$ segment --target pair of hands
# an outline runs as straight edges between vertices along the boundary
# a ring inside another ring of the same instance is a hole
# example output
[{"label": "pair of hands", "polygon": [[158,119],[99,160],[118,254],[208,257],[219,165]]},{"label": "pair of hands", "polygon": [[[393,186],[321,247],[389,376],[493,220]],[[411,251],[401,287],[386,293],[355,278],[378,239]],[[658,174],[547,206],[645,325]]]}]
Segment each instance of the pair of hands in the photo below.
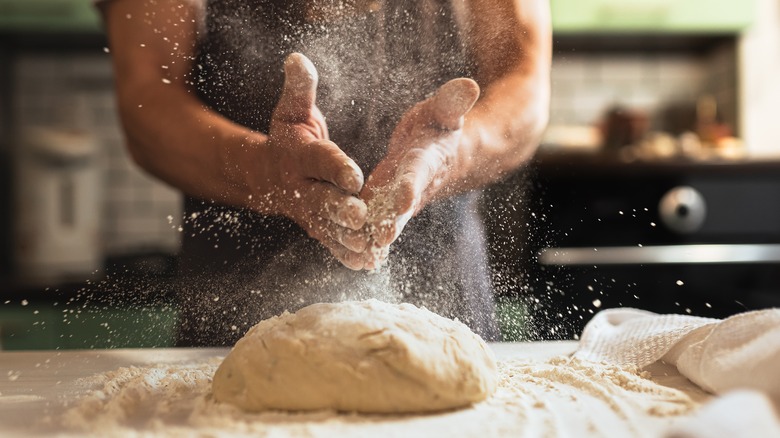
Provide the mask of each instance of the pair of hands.
[{"label": "pair of hands", "polygon": [[263,156],[275,158],[268,179],[272,190],[262,195],[262,211],[285,215],[295,221],[312,237],[321,242],[344,265],[355,270],[378,268],[387,256],[391,244],[398,238],[407,222],[426,204],[441,187],[456,159],[465,114],[471,109],[479,95],[479,86],[471,79],[455,79],[443,85],[434,96],[417,104],[404,114],[391,136],[386,155],[366,181],[360,167],[329,139],[326,123],[316,104],[317,72],[311,61],[296,52],[284,61],[285,81],[283,90],[273,115]]}]

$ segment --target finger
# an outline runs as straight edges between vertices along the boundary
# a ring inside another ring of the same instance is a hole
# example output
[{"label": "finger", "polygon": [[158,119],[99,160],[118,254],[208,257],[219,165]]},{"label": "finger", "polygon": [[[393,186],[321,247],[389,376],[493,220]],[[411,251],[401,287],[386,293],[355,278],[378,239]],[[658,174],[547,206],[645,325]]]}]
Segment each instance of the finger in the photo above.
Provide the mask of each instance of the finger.
[{"label": "finger", "polygon": [[435,182],[436,176],[441,174],[447,163],[446,151],[439,147],[432,146],[424,149],[418,148],[410,150],[404,155],[396,176],[399,188],[399,195],[396,199],[396,205],[400,213],[417,207],[427,189]]},{"label": "finger", "polygon": [[374,249],[374,246],[384,246],[389,245],[393,241],[396,234],[395,219],[395,215],[385,211],[382,215],[374,218],[369,227],[369,235],[373,241],[373,245],[369,250]]},{"label": "finger", "polygon": [[388,244],[391,238],[386,236],[395,234],[395,218],[397,210],[397,206],[396,197],[398,196],[399,186],[391,181],[387,184],[374,186],[369,185],[375,182],[373,173],[367,185],[361,193],[361,197],[366,196],[369,210],[369,215],[366,225],[367,232],[372,240],[377,241],[382,245]]},{"label": "finger", "polygon": [[318,140],[304,146],[299,156],[303,175],[316,180],[330,182],[348,194],[356,194],[360,192],[364,183],[364,176],[359,166],[350,158],[333,142],[326,140]]},{"label": "finger", "polygon": [[370,236],[365,230],[352,230],[341,228],[343,231],[337,240],[349,250],[358,253],[364,252],[369,246],[371,241]]},{"label": "finger", "polygon": [[451,130],[456,130],[461,128],[463,121],[463,117],[473,106],[479,97],[480,89],[477,83],[471,79],[463,78],[460,78],[451,80],[440,87],[436,94],[427,100],[425,105],[423,111],[427,112],[432,122],[444,129]]},{"label": "finger", "polygon": [[437,177],[441,172],[441,168],[446,166],[446,159],[443,152],[439,148],[431,147],[426,149],[412,149],[405,154],[402,161],[399,165],[397,174],[393,183],[379,190],[380,194],[376,195],[380,206],[376,207],[378,219],[373,221],[372,237],[380,245],[389,245],[399,237],[404,227],[419,208],[428,189],[436,185]]},{"label": "finger", "polygon": [[355,252],[338,240],[336,236],[343,236],[344,234],[357,233],[342,228],[323,218],[313,218],[306,225],[306,231],[309,236],[323,244],[332,254],[344,264],[353,269],[361,269],[364,262],[358,254],[366,248],[367,244],[354,246],[360,250]]},{"label": "finger", "polygon": [[388,246],[393,242],[400,233],[397,228],[396,223],[394,219],[388,219],[375,228],[371,234],[372,239],[380,246]]},{"label": "finger", "polygon": [[370,243],[370,236],[367,232],[357,231],[335,226],[328,229],[328,236],[350,251],[358,253],[364,252]]},{"label": "finger", "polygon": [[406,224],[418,209],[426,190],[431,184],[446,162],[443,152],[439,148],[432,147],[424,149],[417,148],[408,151],[397,166],[394,177],[390,181],[382,182],[375,180],[376,170],[371,176],[364,192],[368,195],[371,212],[371,236],[380,246],[389,245],[399,237]]},{"label": "finger", "polygon": [[[345,266],[352,270],[377,269],[386,258],[387,252],[368,250],[361,252],[357,252],[349,250],[334,240],[330,239],[323,239],[322,243],[331,253],[331,254]],[[377,257],[384,257],[380,259]]]},{"label": "finger", "polygon": [[368,257],[364,257],[363,265],[363,269],[370,270],[374,270],[379,269],[384,262],[387,258],[389,253],[389,246],[373,246],[369,250],[363,253],[364,254],[368,255]]},{"label": "finger", "polygon": [[406,224],[416,211],[414,207],[416,198],[411,181],[402,181],[391,186],[385,187],[376,192],[376,198],[369,203],[371,211],[367,226],[369,234],[375,246],[388,246],[398,238]]},{"label": "finger", "polygon": [[324,202],[323,207],[325,215],[329,220],[342,227],[353,230],[358,230],[362,228],[366,221],[368,213],[368,209],[364,201],[354,196],[347,194],[342,190],[331,184],[326,182],[318,182],[316,187],[324,193]]},{"label": "finger", "polygon": [[365,263],[363,258],[360,254],[351,251],[331,239],[326,239],[320,241],[331,253],[336,259],[349,269],[356,270],[364,269]]},{"label": "finger", "polygon": [[412,209],[408,209],[408,210],[389,216],[377,223],[377,225],[373,227],[370,234],[372,238],[378,246],[383,247],[391,245],[401,234],[406,225],[413,216],[415,211]]},{"label": "finger", "polygon": [[381,161],[380,161],[368,177],[363,189],[360,193],[360,198],[369,203],[383,190],[387,190],[392,181],[398,166],[398,161],[387,157]]},{"label": "finger", "polygon": [[293,53],[286,58],[284,64],[285,79],[281,95],[274,112],[274,118],[290,122],[301,122],[306,120],[315,104],[318,79],[318,73],[312,62],[306,57],[299,53]]},{"label": "finger", "polygon": [[[313,206],[320,205],[319,209],[315,207],[309,210],[309,218],[306,223],[308,235],[320,241],[332,240],[351,251],[360,252],[364,251],[368,245],[370,237],[366,231],[360,231],[366,220],[367,210],[362,201],[354,197],[343,195],[350,203],[354,201],[358,205],[362,204],[362,208],[358,207],[360,217],[346,219],[355,229],[347,228],[337,223],[331,217],[341,215],[330,213],[334,210],[329,205],[329,199],[339,195],[340,191],[328,183],[316,183],[309,192],[304,195],[303,204]],[[337,201],[342,203],[347,201]]]}]

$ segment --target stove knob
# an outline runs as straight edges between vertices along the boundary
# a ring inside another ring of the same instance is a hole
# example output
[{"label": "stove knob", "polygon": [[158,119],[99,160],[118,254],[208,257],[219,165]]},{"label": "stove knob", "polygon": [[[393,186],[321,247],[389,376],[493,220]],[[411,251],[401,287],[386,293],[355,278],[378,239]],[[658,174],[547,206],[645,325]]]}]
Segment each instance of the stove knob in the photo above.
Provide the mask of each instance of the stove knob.
[{"label": "stove knob", "polygon": [[659,210],[661,221],[670,229],[681,234],[693,233],[700,229],[706,217],[706,204],[704,199],[700,192],[693,188],[688,186],[678,186],[667,192],[662,198],[659,203]]}]

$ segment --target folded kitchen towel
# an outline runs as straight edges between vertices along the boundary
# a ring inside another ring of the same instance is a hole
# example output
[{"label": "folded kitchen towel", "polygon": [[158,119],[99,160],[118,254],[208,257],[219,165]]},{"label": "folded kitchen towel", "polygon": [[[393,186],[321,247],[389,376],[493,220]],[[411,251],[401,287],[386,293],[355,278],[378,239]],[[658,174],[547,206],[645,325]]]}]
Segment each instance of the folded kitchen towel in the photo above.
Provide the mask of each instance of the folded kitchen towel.
[{"label": "folded kitchen towel", "polygon": [[754,391],[737,390],[725,394],[704,405],[697,413],[678,424],[671,427],[666,434],[666,438],[747,438],[780,437],[780,421],[772,403],[764,394]]},{"label": "folded kitchen towel", "polygon": [[623,308],[605,310],[597,314],[585,327],[575,357],[586,360],[637,366],[641,368],[660,360],[675,365],[681,374],[707,391],[718,394],[735,388],[751,388],[768,394],[780,400],[780,309],[770,309],[741,313],[722,320],[682,315],[662,315],[635,309]]}]

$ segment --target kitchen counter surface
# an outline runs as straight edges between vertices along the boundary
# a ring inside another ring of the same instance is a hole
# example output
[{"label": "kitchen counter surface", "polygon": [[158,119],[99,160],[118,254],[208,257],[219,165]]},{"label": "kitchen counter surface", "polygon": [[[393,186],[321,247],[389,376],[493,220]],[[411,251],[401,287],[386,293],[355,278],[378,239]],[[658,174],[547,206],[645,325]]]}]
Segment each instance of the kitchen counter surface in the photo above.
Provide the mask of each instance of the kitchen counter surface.
[{"label": "kitchen counter surface", "polygon": [[692,158],[681,156],[641,160],[626,160],[616,153],[602,152],[597,153],[589,152],[552,151],[539,151],[534,157],[532,166],[546,171],[555,173],[599,176],[605,173],[620,175],[633,175],[639,172],[643,174],[662,174],[709,175],[729,176],[738,175],[756,175],[775,178],[780,167],[780,158],[758,158],[720,159],[714,158],[706,160]]},{"label": "kitchen counter surface", "polygon": [[[91,394],[94,400],[96,387],[90,376],[115,370],[121,367],[158,367],[166,364],[209,363],[213,365],[229,351],[224,348],[204,349],[130,349],[63,351],[0,352],[0,428],[5,436],[60,435],[64,432],[58,418],[85,396]],[[312,436],[328,436],[332,427],[341,436],[359,436],[367,432],[366,427],[380,428],[380,435],[397,436],[401,422],[409,422],[411,428],[425,430],[436,435],[452,433],[452,425],[459,421],[472,425],[497,404],[489,400],[471,408],[436,415],[374,418],[370,421],[354,414],[334,414],[325,421],[320,416],[313,419],[303,414],[281,422],[277,417],[265,426],[287,427],[296,420],[308,424],[305,430]],[[569,356],[577,347],[576,341],[528,343],[499,343],[491,344],[500,363],[515,361],[544,364],[554,357]],[[689,398],[700,402],[708,397],[676,372],[676,370],[659,364],[652,377],[660,392],[654,398],[671,388]],[[561,415],[565,416],[563,425],[553,426],[553,436],[572,436],[565,433],[570,422],[572,428],[578,428],[576,413],[568,419],[567,409],[590,409],[586,396],[570,406],[561,405],[556,418],[541,422],[561,421]],[[619,412],[623,423],[650,420],[649,432],[665,427],[674,419],[647,415],[642,409],[638,418],[633,413]],[[563,386],[531,404],[546,416],[543,406],[555,407],[556,397],[566,396],[567,400],[575,397],[566,394]],[[590,425],[598,433],[590,436],[620,436],[594,423]],[[460,436],[472,436],[473,427],[456,428]],[[489,435],[504,435],[500,420]],[[528,419],[512,417],[513,424],[522,426]],[[513,393],[501,393],[501,389],[494,398],[514,397]],[[201,435],[200,429],[188,429],[187,435]],[[541,382],[540,386],[553,388],[557,382]],[[620,394],[605,395],[620,402]],[[167,436],[165,426],[154,431]],[[131,427],[118,434],[123,436],[134,431]],[[539,371],[540,375],[527,382],[543,379],[545,374]],[[253,421],[268,422],[268,417],[258,417]],[[515,402],[503,400],[502,405],[511,406]],[[103,393],[98,393],[101,400],[111,396]],[[524,396],[518,392],[518,407]],[[98,436],[107,432],[90,430]],[[335,423],[342,416],[345,423]],[[563,382],[575,387],[579,384]],[[74,434],[82,436],[84,431]]]}]

